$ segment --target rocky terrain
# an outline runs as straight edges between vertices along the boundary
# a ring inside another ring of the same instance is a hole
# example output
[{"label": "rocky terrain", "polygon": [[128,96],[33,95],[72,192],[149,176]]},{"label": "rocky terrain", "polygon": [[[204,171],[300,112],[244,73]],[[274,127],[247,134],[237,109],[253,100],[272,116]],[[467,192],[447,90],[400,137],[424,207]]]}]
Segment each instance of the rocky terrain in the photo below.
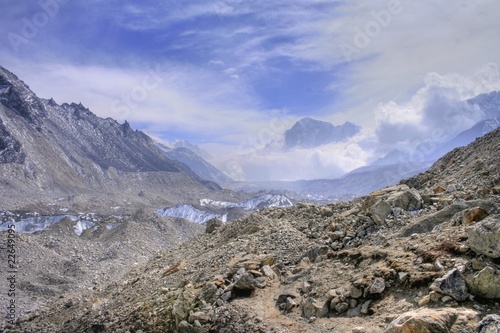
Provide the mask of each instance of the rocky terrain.
[{"label": "rocky terrain", "polygon": [[[120,279],[92,288],[74,288],[63,293],[56,299],[24,312],[13,324],[3,323],[8,332],[201,332],[365,332],[408,333],[470,332],[491,333],[500,331],[500,170],[499,165],[500,133],[497,129],[464,148],[455,149],[437,162],[426,172],[404,181],[399,185],[382,189],[351,201],[325,205],[301,204],[286,208],[268,208],[226,224],[216,219],[208,221],[206,232],[187,242],[158,254],[150,261],[139,263]],[[33,259],[41,267],[53,267],[41,255]],[[26,242],[32,248],[26,253],[37,253],[37,245]],[[85,256],[84,250],[74,255]]]}]

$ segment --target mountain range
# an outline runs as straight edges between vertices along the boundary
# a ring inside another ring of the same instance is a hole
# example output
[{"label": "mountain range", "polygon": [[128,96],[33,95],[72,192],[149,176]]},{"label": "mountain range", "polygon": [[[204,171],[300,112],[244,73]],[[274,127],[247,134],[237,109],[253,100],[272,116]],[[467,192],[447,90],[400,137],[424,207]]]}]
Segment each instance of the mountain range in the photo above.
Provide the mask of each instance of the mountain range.
[{"label": "mountain range", "polygon": [[[148,135],[131,128],[128,122],[121,124],[110,118],[104,119],[96,116],[81,104],[57,104],[54,100],[38,98],[26,85],[13,74],[0,66],[0,182],[1,206],[7,209],[26,203],[45,201],[51,202],[57,199],[64,198],[75,203],[81,199],[89,204],[93,202],[97,205],[126,206],[133,202],[150,202],[159,201],[163,205],[193,200],[193,193],[217,192],[221,189],[217,184],[201,179],[186,165],[168,157]],[[88,201],[82,197],[93,198]]]},{"label": "mountain range", "polygon": [[344,141],[358,133],[361,128],[353,123],[347,122],[342,125],[336,126],[328,122],[324,122],[307,117],[299,120],[289,129],[284,132],[284,149],[290,149],[296,147],[301,147],[306,148],[317,147],[325,144]]}]

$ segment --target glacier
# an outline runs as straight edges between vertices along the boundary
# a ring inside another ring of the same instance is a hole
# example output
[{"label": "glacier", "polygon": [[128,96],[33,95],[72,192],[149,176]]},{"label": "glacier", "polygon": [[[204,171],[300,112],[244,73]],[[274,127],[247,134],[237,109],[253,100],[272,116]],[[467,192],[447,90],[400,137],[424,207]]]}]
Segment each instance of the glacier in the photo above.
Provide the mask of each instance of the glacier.
[{"label": "glacier", "polygon": [[294,204],[286,196],[282,195],[265,194],[260,196],[236,203],[231,202],[217,201],[209,199],[200,199],[200,206],[208,206],[224,208],[242,208],[249,211],[254,210],[271,207],[290,207]]},{"label": "glacier", "polygon": [[75,233],[79,236],[83,233],[84,230],[94,227],[95,223],[82,219],[78,216],[70,215],[58,215],[54,216],[38,216],[26,218],[22,219],[18,221],[11,220],[0,224],[0,231],[4,231],[8,230],[9,225],[15,225],[15,231],[21,233],[33,233],[44,230],[53,225],[60,222],[65,218],[69,218],[73,222],[75,222],[74,229]]},{"label": "glacier", "polygon": [[218,218],[225,222],[227,221],[227,214],[215,214],[200,210],[189,204],[180,204],[175,206],[155,211],[155,213],[161,216],[168,217],[182,218],[195,223],[204,223],[214,218]]},{"label": "glacier", "polygon": [[[239,202],[234,202],[218,201],[206,198],[200,200],[200,206],[205,207],[210,207],[219,209],[236,208],[241,208],[247,211],[251,211],[271,207],[289,207],[294,205],[286,196],[282,195],[265,194],[260,196]],[[212,213],[195,208],[192,204],[180,204],[169,208],[156,210],[155,213],[162,216],[169,217],[182,218],[195,223],[204,223],[214,218],[218,218],[225,222],[227,221],[227,214],[218,214]]]}]

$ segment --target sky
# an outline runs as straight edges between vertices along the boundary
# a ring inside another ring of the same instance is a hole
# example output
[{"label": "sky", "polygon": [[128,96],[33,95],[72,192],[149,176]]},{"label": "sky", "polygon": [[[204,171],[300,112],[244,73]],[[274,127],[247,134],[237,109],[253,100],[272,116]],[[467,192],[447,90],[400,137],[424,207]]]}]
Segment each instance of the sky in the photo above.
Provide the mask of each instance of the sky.
[{"label": "sky", "polygon": [[[111,117],[120,122],[128,120],[133,127],[169,144],[179,140],[187,140],[202,147],[214,157],[209,161],[235,179],[256,181],[334,178],[370,162],[394,149],[411,150],[424,140],[445,141],[480,120],[482,115],[462,102],[478,94],[500,89],[499,67],[500,61],[500,2],[493,0],[372,0],[368,1],[304,0],[243,1],[239,0],[204,1],[194,0],[172,1],[148,0],[46,0],[32,1],[2,0],[0,15],[0,63],[27,83],[39,97],[55,99],[57,103],[80,102],[100,117]],[[314,148],[283,151],[279,144],[284,131],[305,116],[339,125],[348,120],[362,127],[362,132],[348,141]]]}]

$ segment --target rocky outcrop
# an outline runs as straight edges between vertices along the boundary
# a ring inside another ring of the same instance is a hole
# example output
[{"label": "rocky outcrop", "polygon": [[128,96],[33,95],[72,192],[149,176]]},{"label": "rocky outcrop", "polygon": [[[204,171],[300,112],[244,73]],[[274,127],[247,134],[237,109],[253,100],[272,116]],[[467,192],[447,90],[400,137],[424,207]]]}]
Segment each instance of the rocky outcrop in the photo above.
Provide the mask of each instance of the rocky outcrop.
[{"label": "rocky outcrop", "polygon": [[467,239],[472,250],[479,254],[482,254],[492,258],[500,258],[500,215],[494,215],[485,219],[468,230],[468,235],[469,239]]},{"label": "rocky outcrop", "polygon": [[467,278],[467,284],[469,289],[472,294],[483,298],[492,299],[500,299],[500,271],[496,270],[492,266],[488,266],[483,269],[477,273],[472,275]]}]

